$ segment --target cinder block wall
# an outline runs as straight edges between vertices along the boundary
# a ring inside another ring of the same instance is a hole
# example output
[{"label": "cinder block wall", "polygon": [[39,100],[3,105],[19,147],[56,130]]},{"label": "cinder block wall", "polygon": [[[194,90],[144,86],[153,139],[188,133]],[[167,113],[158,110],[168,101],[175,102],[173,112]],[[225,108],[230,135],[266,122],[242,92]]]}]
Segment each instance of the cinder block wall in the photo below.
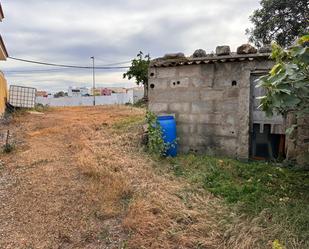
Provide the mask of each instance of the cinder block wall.
[{"label": "cinder block wall", "polygon": [[187,65],[171,67],[150,67],[149,72],[149,109],[159,115],[166,114],[173,114],[176,118],[180,152],[186,153],[191,151],[200,153],[225,155],[240,158],[248,158],[249,154],[249,114],[250,92],[250,73],[259,70],[267,70],[272,67],[272,62],[266,59],[259,60],[236,62],[217,62],[199,65]]}]

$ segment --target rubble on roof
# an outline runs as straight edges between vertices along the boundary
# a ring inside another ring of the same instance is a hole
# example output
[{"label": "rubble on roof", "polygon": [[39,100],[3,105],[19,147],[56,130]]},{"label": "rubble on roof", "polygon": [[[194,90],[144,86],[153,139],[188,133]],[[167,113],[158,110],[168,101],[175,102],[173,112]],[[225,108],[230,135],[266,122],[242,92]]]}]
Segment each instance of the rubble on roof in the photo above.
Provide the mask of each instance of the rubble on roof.
[{"label": "rubble on roof", "polygon": [[229,46],[225,45],[221,46],[217,46],[216,49],[216,55],[229,55],[231,53],[230,48]]},{"label": "rubble on roof", "polygon": [[196,49],[192,56],[193,58],[197,58],[206,57],[207,55],[205,50],[201,49],[197,49],[197,51]]},{"label": "rubble on roof", "polygon": [[169,53],[164,55],[163,59],[180,59],[185,58],[185,57],[184,53],[180,53],[180,52],[178,53]]},{"label": "rubble on roof", "polygon": [[153,59],[150,64],[150,67],[167,67],[187,65],[205,64],[219,62],[223,63],[223,62],[246,61],[250,61],[261,58],[268,58],[271,52],[271,48],[266,46],[262,48],[258,51],[256,48],[249,44],[244,44],[237,48],[237,52],[231,52],[229,45],[217,46],[216,53],[206,54],[205,50],[201,49],[197,49],[193,54],[193,55],[189,57],[185,57],[184,53],[180,53],[166,54],[164,57]]},{"label": "rubble on roof", "polygon": [[237,54],[253,54],[257,53],[257,49],[251,45],[249,44],[244,44],[240,46],[237,49]]}]

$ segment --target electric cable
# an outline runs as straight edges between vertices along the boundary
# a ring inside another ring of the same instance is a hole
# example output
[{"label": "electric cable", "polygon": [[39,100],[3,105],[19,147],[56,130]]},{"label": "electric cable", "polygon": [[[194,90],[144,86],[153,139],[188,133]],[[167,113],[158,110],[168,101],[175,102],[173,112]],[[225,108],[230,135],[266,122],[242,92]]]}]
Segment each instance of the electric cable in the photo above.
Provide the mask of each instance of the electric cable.
[{"label": "electric cable", "polygon": [[93,67],[89,66],[83,66],[71,65],[61,64],[51,63],[39,61],[30,60],[26,59],[18,58],[9,56],[8,58],[12,60],[24,62],[29,63],[42,65],[59,67],[68,68],[85,69],[101,69],[105,70],[116,69],[126,69],[130,67],[128,66],[97,66]]},{"label": "electric cable", "polygon": [[[38,69],[20,70],[14,70],[16,69],[10,70],[2,70],[4,73],[9,74],[20,74],[37,73],[45,73],[54,72],[67,73],[72,71],[70,70],[77,70],[81,68],[58,68],[56,69]],[[122,68],[115,68],[112,70],[120,70],[124,68]],[[100,71],[97,71],[97,73],[100,73]],[[81,72],[85,72],[83,71],[78,71]],[[89,70],[91,69],[93,68],[89,68]]]}]

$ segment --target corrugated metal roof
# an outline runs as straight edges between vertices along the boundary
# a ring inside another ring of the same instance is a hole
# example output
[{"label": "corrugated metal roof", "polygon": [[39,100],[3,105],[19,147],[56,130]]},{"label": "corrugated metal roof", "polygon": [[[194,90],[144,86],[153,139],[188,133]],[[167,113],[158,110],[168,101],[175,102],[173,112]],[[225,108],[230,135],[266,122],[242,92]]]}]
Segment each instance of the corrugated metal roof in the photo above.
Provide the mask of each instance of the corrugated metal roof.
[{"label": "corrugated metal roof", "polygon": [[220,56],[216,55],[211,55],[204,57],[197,58],[187,57],[181,57],[172,59],[158,58],[151,61],[150,66],[151,67],[171,67],[175,66],[192,65],[205,64],[217,62],[222,63],[226,62],[243,61],[250,61],[260,59],[269,59],[270,57],[270,53],[266,53],[246,54],[240,54],[232,53],[229,55],[224,55]]}]

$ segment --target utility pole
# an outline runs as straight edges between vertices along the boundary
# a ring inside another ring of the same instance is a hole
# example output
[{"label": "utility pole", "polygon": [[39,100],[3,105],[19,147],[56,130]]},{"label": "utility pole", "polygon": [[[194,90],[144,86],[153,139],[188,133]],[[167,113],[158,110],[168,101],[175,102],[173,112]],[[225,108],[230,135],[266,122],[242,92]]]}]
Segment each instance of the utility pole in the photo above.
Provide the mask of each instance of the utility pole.
[{"label": "utility pole", "polygon": [[92,59],[93,65],[92,70],[93,68],[93,105],[94,107],[96,103],[95,96],[95,59],[93,55],[92,57],[89,57]]}]

